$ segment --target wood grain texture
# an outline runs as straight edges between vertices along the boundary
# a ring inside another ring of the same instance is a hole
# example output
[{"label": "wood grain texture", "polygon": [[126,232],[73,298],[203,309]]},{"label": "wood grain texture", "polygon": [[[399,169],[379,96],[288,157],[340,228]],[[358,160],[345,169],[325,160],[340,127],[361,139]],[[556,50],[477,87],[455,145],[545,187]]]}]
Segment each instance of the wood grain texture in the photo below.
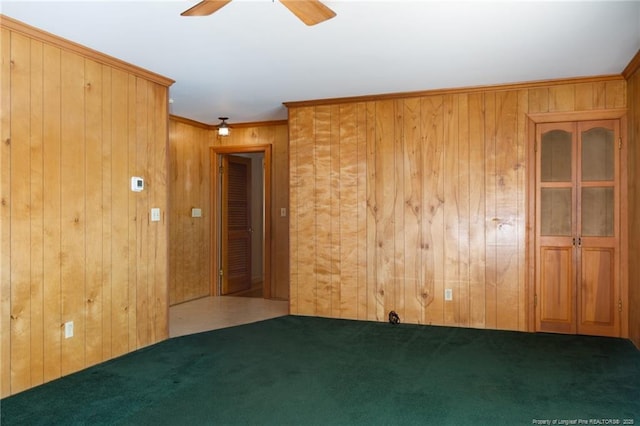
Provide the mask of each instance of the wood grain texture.
[{"label": "wood grain texture", "polygon": [[[336,179],[332,179],[332,163],[335,163],[335,157],[339,156],[339,152],[332,151],[331,114],[331,107],[323,106],[316,109],[315,139],[310,147],[312,154],[308,162],[315,165],[315,182],[313,192],[309,194],[312,200],[324,200],[312,204],[318,207],[308,215],[307,222],[313,226],[309,231],[315,233],[315,243],[312,250],[317,253],[314,268],[316,276],[315,290],[316,314],[320,316],[329,316],[332,311],[332,303],[335,297],[339,303],[339,293],[333,294],[332,284],[334,276],[333,268],[339,268],[340,256],[332,250],[333,235],[339,236],[339,231],[333,219],[337,212],[339,193],[335,193],[340,189],[333,186]],[[316,223],[326,224],[319,228],[315,228]]]},{"label": "wood grain texture", "polygon": [[423,266],[421,252],[421,233],[423,217],[423,178],[424,174],[422,165],[423,149],[422,130],[420,124],[421,103],[419,98],[414,99],[408,99],[403,102],[403,135],[405,147],[403,158],[405,173],[403,177],[403,184],[405,188],[403,204],[404,214],[405,236],[403,250],[406,255],[403,281],[405,299],[403,316],[406,322],[419,323],[423,317],[424,313],[422,301],[422,295],[424,284]]},{"label": "wood grain texture", "polygon": [[[210,290],[208,257],[203,255],[208,249],[208,224],[206,218],[210,217],[205,179],[207,164],[207,145],[210,131],[171,120],[169,127],[170,149],[170,185],[172,197],[171,209],[169,215],[171,226],[170,266],[171,270],[169,287],[170,303],[174,304],[208,295]],[[203,208],[203,219],[191,218],[191,208]]]},{"label": "wood grain texture", "polygon": [[[534,113],[592,111],[618,107],[624,98],[624,81],[616,77],[609,81],[600,79],[525,85],[412,96],[348,101],[290,104],[290,126],[291,178],[291,232],[291,294],[304,295],[304,299],[292,297],[292,313],[350,318],[357,308],[357,318],[385,321],[390,310],[398,312],[404,322],[518,330],[529,330],[529,296],[526,275],[527,208],[526,199],[526,164],[527,114]],[[332,281],[332,292],[323,291],[327,265],[339,265],[341,273],[338,290]],[[337,229],[354,236],[353,242],[326,236]],[[453,289],[453,301],[444,301],[444,289]],[[350,279],[358,276],[358,291],[354,293]],[[340,132],[338,144],[332,137],[337,122]],[[329,149],[319,141],[325,140],[327,129],[331,140]],[[356,134],[357,155],[353,155],[352,133]],[[333,168],[338,149],[340,168]],[[337,190],[340,197],[325,198]],[[346,254],[355,248],[357,257]],[[334,305],[339,292],[340,308]],[[354,181],[359,189],[350,193]],[[338,174],[338,187],[333,179]]]},{"label": "wood grain texture", "polygon": [[85,125],[85,171],[86,189],[85,208],[87,217],[94,220],[88,220],[85,227],[86,243],[85,275],[86,287],[84,298],[84,303],[86,315],[86,363],[90,365],[99,363],[103,358],[103,289],[102,285],[103,273],[103,203],[102,147],[103,139],[102,125],[103,121],[102,73],[102,67],[99,63],[92,61],[85,61],[85,68],[84,85],[86,118]]},{"label": "wood grain texture", "polygon": [[[45,161],[43,178],[46,183],[46,191],[44,191],[44,227],[43,244],[44,250],[43,267],[46,272],[44,279],[44,304],[43,308],[44,346],[44,382],[49,381],[61,376],[62,315],[60,294],[61,290],[61,211],[61,173],[59,161]],[[44,159],[59,159],[61,152],[61,113],[60,102],[61,98],[60,75],[61,52],[59,48],[44,44],[44,67],[47,71],[47,77],[43,82],[44,89],[43,102],[43,115],[44,137],[47,142],[44,146]]]},{"label": "wood grain texture", "polygon": [[10,364],[11,368],[11,385],[20,391],[30,387],[30,318],[31,314],[30,303],[30,192],[27,185],[30,180],[30,131],[29,127],[30,117],[30,39],[21,36],[11,38],[11,123],[11,183],[11,209],[10,213],[11,227],[11,264],[10,268],[11,332],[10,344],[11,352]]},{"label": "wood grain texture", "polygon": [[10,31],[4,28],[0,28],[0,396],[10,395],[11,382],[10,363],[11,353],[11,319],[10,315],[11,305],[11,180],[11,58],[11,36]]},{"label": "wood grain texture", "polygon": [[[2,27],[2,144],[1,157],[2,223],[0,310],[2,315],[1,386],[2,398],[166,338],[168,334],[166,286],[166,220],[156,225],[154,230],[131,212],[145,216],[151,203],[165,211],[168,203],[166,193],[167,87],[63,48],[51,36],[43,40]],[[131,196],[129,177],[143,174],[149,186],[148,200]],[[74,336],[65,340],[63,330],[66,321],[74,322]],[[147,296],[137,300],[143,304],[136,305],[137,292]],[[136,98],[136,90],[146,93]]]}]

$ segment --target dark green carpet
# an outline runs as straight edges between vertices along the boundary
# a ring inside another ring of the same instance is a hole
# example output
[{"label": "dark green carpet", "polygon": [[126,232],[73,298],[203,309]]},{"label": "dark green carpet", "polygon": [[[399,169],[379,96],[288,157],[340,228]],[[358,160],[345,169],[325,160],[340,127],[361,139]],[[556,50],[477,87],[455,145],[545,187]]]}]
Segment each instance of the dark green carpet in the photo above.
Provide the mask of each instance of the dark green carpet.
[{"label": "dark green carpet", "polygon": [[353,321],[289,316],[257,323],[172,339],[0,401],[2,425],[60,425],[83,424],[164,425],[236,424],[305,425],[391,425],[414,424],[491,425],[495,424],[530,425],[539,420],[587,422],[632,420],[640,425],[640,352],[628,341],[621,339],[522,333]]}]

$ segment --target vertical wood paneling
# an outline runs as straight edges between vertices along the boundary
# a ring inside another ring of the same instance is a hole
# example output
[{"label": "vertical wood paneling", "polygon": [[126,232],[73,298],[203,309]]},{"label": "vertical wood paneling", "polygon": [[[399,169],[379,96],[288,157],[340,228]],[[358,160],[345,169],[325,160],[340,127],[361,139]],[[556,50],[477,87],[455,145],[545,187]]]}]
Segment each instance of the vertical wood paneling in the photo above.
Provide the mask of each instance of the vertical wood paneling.
[{"label": "vertical wood paneling", "polygon": [[606,87],[606,99],[605,108],[624,108],[627,106],[626,99],[626,82],[623,80],[618,80],[614,81],[609,81],[605,83]]},{"label": "vertical wood paneling", "polygon": [[[291,302],[302,315],[350,316],[357,307],[357,318],[384,321],[391,309],[399,312],[404,322],[518,330],[526,330],[528,299],[525,278],[526,209],[525,160],[527,113],[618,108],[625,96],[624,81],[613,79],[609,81],[540,85],[507,90],[501,89],[370,101],[363,103],[290,107],[290,116],[291,168],[291,200],[297,200],[291,211],[291,240],[299,242],[291,247],[291,294],[306,294],[304,304]],[[309,286],[327,279],[319,275],[327,266],[312,270],[318,259],[321,265],[340,266],[339,288],[331,277],[332,292],[311,292]],[[334,136],[336,125],[341,130],[338,144],[332,135],[329,150],[322,143],[328,130]],[[357,271],[358,292],[352,292],[350,267]],[[453,289],[453,300],[444,302],[444,288]],[[348,256],[356,240],[357,256]],[[339,292],[340,309],[335,308],[336,292]],[[338,149],[340,168],[334,168]],[[358,187],[354,193],[349,190],[354,181]],[[355,144],[348,135],[357,134]],[[332,178],[339,175],[338,186]]]},{"label": "vertical wood paneling", "polygon": [[543,87],[541,88],[528,89],[529,95],[529,99],[528,112],[533,113],[541,113],[549,111],[549,87]]},{"label": "vertical wood paneling", "polygon": [[443,168],[443,98],[439,96],[423,98],[421,104],[422,117],[421,132],[424,136],[424,146],[422,162],[424,173],[426,173],[423,189],[423,225],[421,240],[423,270],[425,275],[423,292],[424,296],[424,324],[443,324],[444,262],[444,253],[442,249],[444,245],[443,181],[445,172]]},{"label": "vertical wood paneling", "polygon": [[469,327],[470,317],[470,283],[470,184],[470,167],[469,126],[469,102],[467,94],[458,95],[458,120],[457,127],[458,153],[457,157],[458,177],[458,185],[457,189],[458,195],[458,246],[459,266],[458,291],[455,297],[458,312],[458,325]]},{"label": "vertical wood paneling", "polygon": [[496,150],[496,178],[495,182],[496,200],[494,224],[496,228],[496,306],[496,327],[500,329],[509,329],[518,324],[519,299],[518,294],[518,202],[517,171],[519,167],[518,158],[517,122],[518,106],[518,93],[514,91],[498,93],[496,97],[496,132],[495,136]]},{"label": "vertical wood paneling", "polygon": [[180,122],[172,122],[170,131],[171,149],[171,163],[170,167],[172,191],[172,207],[170,212],[171,234],[171,261],[170,303],[174,304],[209,294],[208,271],[202,255],[207,237],[205,233],[204,220],[191,217],[191,208],[203,208],[203,217],[208,217],[208,207],[204,201],[209,198],[199,190],[205,166],[204,159],[207,143],[207,130],[190,126]]},{"label": "vertical wood paneling", "polygon": [[43,383],[44,371],[44,327],[43,309],[44,297],[44,272],[43,255],[44,210],[43,197],[44,192],[43,169],[43,144],[44,138],[43,127],[43,45],[40,41],[31,40],[30,52],[31,56],[30,63],[30,186],[30,242],[31,274],[30,278],[31,288],[30,298],[31,310],[30,337],[31,364],[30,368],[31,376],[31,386]]},{"label": "vertical wood paneling", "polygon": [[[153,87],[140,84],[147,94],[136,103],[136,75],[109,65],[61,48],[48,36],[45,41],[7,29],[2,21],[2,45],[1,178],[2,203],[0,229],[2,233],[0,307],[2,318],[1,397],[13,394],[165,338],[168,334],[167,313],[166,221],[153,230],[129,213],[137,212],[135,195],[130,195],[129,178],[133,175],[144,175],[153,195],[154,205],[166,211],[166,154],[167,132],[166,86],[153,82]],[[144,282],[145,305],[138,313],[135,301],[137,282]],[[74,323],[74,337],[64,338],[64,324],[67,320]],[[145,336],[138,344],[135,329],[144,330]],[[144,258],[144,269],[138,269],[137,252]],[[143,120],[138,120],[137,111],[142,111]],[[140,212],[149,210],[146,202]]]},{"label": "vertical wood paneling", "polygon": [[485,328],[496,328],[497,314],[497,282],[498,278],[497,235],[498,220],[496,208],[497,192],[497,183],[498,179],[496,167],[496,158],[498,154],[496,144],[496,93],[485,93],[485,155],[484,159],[485,167],[485,212],[484,216],[485,220],[485,275]]},{"label": "vertical wood paneling", "polygon": [[85,137],[84,92],[84,61],[80,56],[63,51],[61,57],[61,104],[65,106],[64,115],[72,119],[62,118],[61,140],[66,142],[61,145],[61,224],[62,228],[61,243],[61,280],[62,318],[63,322],[74,321],[74,338],[62,339],[62,375],[80,370],[85,364],[85,335],[86,318],[84,314],[85,306],[86,284],[85,251],[86,237],[85,194],[86,190],[85,169],[85,146],[83,142]]},{"label": "vertical wood paneling", "polygon": [[[150,325],[148,320],[150,311],[149,300],[149,270],[151,266],[149,260],[149,211],[150,205],[149,201],[151,188],[147,184],[147,190],[134,194],[136,203],[135,226],[135,239],[141,249],[136,251],[136,282],[135,293],[136,307],[135,326],[137,339],[134,347],[145,346],[150,343]],[[135,86],[135,130],[134,145],[136,162],[134,169],[138,171],[142,177],[149,179],[150,169],[148,165],[149,159],[149,145],[150,139],[148,121],[149,116],[148,105],[148,81],[136,78],[132,82]]]},{"label": "vertical wood paneling", "polygon": [[575,108],[579,110],[588,110],[593,109],[594,99],[594,83],[582,83],[575,85]]},{"label": "vertical wood paneling", "polygon": [[112,102],[112,142],[111,149],[113,161],[111,169],[113,182],[112,187],[111,203],[117,210],[112,212],[112,246],[113,250],[111,258],[112,264],[121,266],[112,270],[111,309],[111,346],[112,356],[119,356],[129,351],[129,289],[136,281],[130,281],[129,258],[135,254],[135,246],[130,246],[129,233],[129,199],[130,195],[129,180],[128,115],[128,109],[119,104],[127,105],[128,89],[128,74],[118,70],[112,70],[112,95],[116,102]]},{"label": "vertical wood paneling", "polygon": [[46,77],[43,82],[43,121],[45,142],[44,147],[44,174],[43,178],[46,183],[46,190],[43,194],[44,198],[44,252],[43,267],[46,272],[44,278],[44,304],[43,308],[44,342],[44,381],[49,381],[61,376],[61,347],[62,343],[61,290],[61,171],[60,163],[61,153],[61,54],[60,49],[45,44],[44,49],[44,66],[46,70]]},{"label": "vertical wood paneling", "polygon": [[593,103],[594,109],[606,109],[607,88],[606,82],[597,82],[593,84]]},{"label": "vertical wood paneling", "polygon": [[331,268],[339,268],[340,255],[332,252],[332,238],[334,234],[339,238],[339,230],[333,216],[338,216],[338,200],[339,194],[332,191],[339,191],[339,187],[333,187],[332,183],[337,181],[337,177],[332,176],[332,166],[339,157],[339,149],[332,152],[331,113],[331,107],[316,107],[315,116],[315,142],[313,150],[314,154],[311,161],[316,167],[314,191],[312,196],[314,200],[323,200],[323,202],[317,202],[313,222],[315,227],[319,223],[323,224],[315,230],[316,242],[314,249],[315,254],[316,294],[316,314],[322,316],[332,316],[332,304],[334,297],[339,301],[339,291],[334,296],[332,285],[333,272]]},{"label": "vertical wood paneling", "polygon": [[[128,252],[128,276],[127,280],[130,284],[127,288],[128,292],[127,297],[128,343],[127,350],[137,347],[138,342],[137,319],[136,311],[138,307],[137,298],[139,285],[138,280],[138,266],[137,262],[140,250],[138,250],[138,220],[139,214],[138,209],[141,205],[135,192],[127,191],[128,197],[127,203],[128,213],[127,233],[128,237],[127,247],[137,248]],[[136,76],[128,74],[126,78],[126,99],[128,113],[126,117],[127,127],[126,137],[128,150],[126,156],[128,163],[127,170],[136,170],[135,176],[141,175],[137,168],[138,144],[146,144],[146,140],[138,141],[137,128],[138,112]]]},{"label": "vertical wood paneling", "polygon": [[[334,286],[340,289],[339,311],[342,318],[357,319],[358,315],[358,299],[358,200],[358,145],[357,132],[358,120],[356,103],[339,107],[340,124],[338,128],[339,158],[336,166],[331,173],[336,176],[334,185],[339,186],[339,208],[337,212],[337,221],[340,225],[339,237],[337,241],[340,252],[340,271]],[[342,221],[341,217],[350,217],[354,220]]]},{"label": "vertical wood paneling", "polygon": [[376,102],[366,102],[366,128],[365,133],[367,142],[366,153],[366,196],[367,204],[366,227],[366,270],[367,268],[366,279],[368,284],[367,301],[367,314],[366,318],[369,320],[378,320],[377,315],[378,311],[377,307],[378,291],[379,290],[377,277],[376,256],[377,240],[376,225],[377,221],[376,216],[377,212],[376,197],[377,166],[376,147]]},{"label": "vertical wood paneling", "polygon": [[443,312],[444,316],[443,323],[451,326],[459,323],[459,283],[460,277],[459,238],[459,207],[460,203],[459,192],[460,184],[459,180],[460,174],[458,161],[459,155],[458,140],[458,97],[450,94],[444,98],[444,141],[443,155],[444,159],[443,194],[444,203],[443,207],[444,217],[444,271],[443,290],[448,289],[452,290],[453,297],[452,301],[444,301]]},{"label": "vertical wood paneling", "polygon": [[11,40],[11,65],[12,69],[11,82],[12,86],[11,99],[11,182],[15,183],[11,188],[11,274],[10,278],[11,286],[10,294],[11,300],[11,335],[10,339],[11,355],[10,359],[12,388],[20,391],[31,387],[30,375],[31,355],[29,327],[31,319],[30,298],[30,270],[31,266],[30,249],[30,189],[24,182],[30,182],[30,52],[30,40],[23,36],[13,36]]},{"label": "vertical wood paneling", "polygon": [[357,106],[357,172],[357,196],[356,194],[358,224],[357,229],[358,251],[358,263],[357,268],[358,272],[358,294],[357,305],[358,319],[363,320],[367,320],[367,308],[369,288],[367,277],[367,226],[368,220],[367,197],[367,179],[368,173],[367,166],[367,121],[366,104],[360,102]]},{"label": "vertical wood paneling", "polygon": [[571,84],[563,85],[554,86],[549,88],[549,112],[557,112],[570,111],[574,110],[575,100],[575,85]]},{"label": "vertical wood paneling", "polygon": [[301,143],[302,131],[302,124],[299,119],[300,113],[289,117],[290,140],[289,157],[289,186],[290,190],[289,201],[289,257],[290,261],[289,278],[290,291],[289,292],[289,312],[292,314],[300,314],[298,292],[300,287],[299,282],[300,277],[298,268],[300,264],[299,257],[301,254],[299,250],[299,245],[298,206],[300,202],[299,195],[303,185],[303,178],[297,169],[299,164],[298,157],[299,147]]},{"label": "vertical wood paneling", "polygon": [[[526,226],[527,209],[526,200],[526,194],[522,192],[521,188],[526,188],[526,173],[525,175],[527,136],[527,119],[526,114],[528,102],[528,90],[518,90],[518,109],[516,113],[517,123],[517,133],[514,141],[517,151],[517,161],[514,167],[516,175],[516,181],[513,190],[516,196],[517,201],[515,221],[516,235],[516,244],[518,268],[516,278],[519,284],[514,284],[519,294],[518,301],[518,330],[523,331],[527,330],[528,299],[526,275],[526,245],[527,241]],[[513,328],[513,324],[509,324],[508,328]]]},{"label": "vertical wood paneling", "polygon": [[405,283],[404,279],[405,273],[404,260],[405,230],[404,215],[405,211],[403,200],[405,199],[404,190],[404,151],[403,128],[403,100],[394,100],[393,138],[394,170],[394,179],[395,187],[394,191],[393,220],[394,249],[393,260],[393,279],[391,285],[394,291],[394,299],[392,304],[385,309],[385,313],[394,310],[403,318],[405,314]]},{"label": "vertical wood paneling", "polygon": [[289,221],[292,216],[288,212],[285,217],[278,213],[284,208],[289,211],[289,153],[288,126],[283,124],[275,126],[271,143],[273,148],[272,155],[272,202],[271,206],[273,213],[271,217],[273,222],[272,243],[272,256],[273,266],[271,270],[272,276],[271,297],[288,300],[290,291],[289,278]]},{"label": "vertical wood paneling", "polygon": [[110,359],[112,355],[112,311],[111,307],[113,303],[112,294],[112,271],[114,267],[112,260],[113,243],[112,218],[114,209],[112,203],[113,178],[112,169],[113,159],[112,155],[113,133],[111,125],[113,116],[112,91],[112,75],[110,66],[102,65],[101,105],[102,125],[102,137],[100,149],[101,160],[100,164],[102,180],[102,198],[101,202],[102,220],[102,275],[100,279],[102,302],[102,360]]},{"label": "vertical wood paneling", "polygon": [[[297,149],[297,163],[295,173],[305,180],[299,182],[297,202],[296,208],[298,233],[297,240],[298,282],[298,291],[297,298],[298,312],[309,315],[317,315],[317,288],[319,276],[316,272],[317,266],[317,239],[315,203],[316,185],[315,176],[317,172],[315,161],[315,137],[316,131],[314,117],[315,112],[313,108],[308,108],[300,111],[297,118],[300,131],[299,135],[300,139]],[[331,224],[321,224],[326,227]]]},{"label": "vertical wood paneling", "polygon": [[10,341],[11,319],[10,315],[11,307],[11,232],[11,135],[10,130],[11,124],[10,120],[11,100],[11,40],[10,31],[0,27],[0,395],[6,395],[10,394],[11,379],[10,368],[11,350]]},{"label": "vertical wood paneling", "polygon": [[[340,136],[341,123],[340,106],[335,105],[327,109],[329,118],[327,122],[321,119],[327,117],[319,110],[317,116],[322,118],[317,122],[318,136],[325,135],[317,140],[318,146],[317,156],[319,160],[318,165],[322,164],[321,143],[325,144],[324,150],[328,149],[328,158],[326,186],[329,203],[324,217],[328,214],[330,226],[328,230],[329,234],[324,241],[325,247],[318,246],[318,268],[328,267],[325,289],[322,290],[322,283],[318,283],[319,290],[329,292],[326,305],[318,304],[318,312],[328,308],[336,317],[342,317],[341,306],[342,292],[349,287],[340,281],[342,261],[341,255],[343,248],[340,244],[342,231],[340,222],[342,189],[341,184],[343,177],[341,173],[341,154]],[[321,216],[321,210],[318,210],[318,223],[326,223]],[[319,199],[323,199],[318,191]],[[316,190],[320,190],[319,184]],[[325,258],[325,253],[329,254]]]},{"label": "vertical wood paneling", "polygon": [[394,214],[396,201],[395,168],[395,156],[394,101],[381,101],[376,103],[376,132],[375,145],[377,154],[375,168],[376,178],[375,207],[376,245],[375,251],[376,273],[376,303],[375,316],[377,320],[382,320],[387,312],[396,309],[396,290],[394,286],[395,274],[394,266],[395,256]]},{"label": "vertical wood paneling", "polygon": [[85,64],[85,110],[86,114],[85,131],[85,167],[86,191],[85,206],[87,218],[92,218],[86,222],[85,231],[87,240],[85,265],[86,273],[86,292],[85,296],[86,322],[86,363],[91,365],[100,362],[103,358],[103,321],[102,314],[104,301],[102,292],[103,268],[102,262],[103,258],[103,211],[102,206],[103,194],[102,143],[103,139],[102,122],[102,67],[99,63],[87,60]]},{"label": "vertical wood paneling", "polygon": [[485,117],[484,94],[469,94],[469,122],[468,126],[469,140],[469,203],[470,207],[469,214],[470,275],[469,282],[469,323],[470,327],[484,328],[486,324],[486,264],[487,260],[485,227],[486,219],[486,187],[485,176],[487,164],[484,160],[486,150],[485,145]]},{"label": "vertical wood paneling", "polygon": [[148,319],[151,332],[149,344],[169,338],[168,291],[168,250],[169,242],[168,237],[167,218],[169,207],[167,169],[168,171],[168,94],[165,87],[157,83],[151,83],[151,93],[149,97],[148,108],[151,112],[149,125],[151,136],[149,142],[149,148],[152,158],[149,163],[151,169],[149,173],[152,206],[161,210],[161,222],[155,222],[150,234],[150,243],[151,263],[153,270],[148,286],[151,303]]},{"label": "vertical wood paneling", "polygon": [[411,323],[421,323],[423,318],[423,298],[424,276],[422,265],[421,248],[422,243],[421,236],[423,213],[423,186],[424,174],[422,164],[422,158],[423,142],[420,123],[421,107],[420,98],[411,98],[403,102],[403,112],[404,122],[403,135],[405,147],[404,154],[404,175],[403,184],[405,188],[404,197],[404,213],[405,235],[403,251],[405,255],[404,283],[405,291],[404,321]]}]

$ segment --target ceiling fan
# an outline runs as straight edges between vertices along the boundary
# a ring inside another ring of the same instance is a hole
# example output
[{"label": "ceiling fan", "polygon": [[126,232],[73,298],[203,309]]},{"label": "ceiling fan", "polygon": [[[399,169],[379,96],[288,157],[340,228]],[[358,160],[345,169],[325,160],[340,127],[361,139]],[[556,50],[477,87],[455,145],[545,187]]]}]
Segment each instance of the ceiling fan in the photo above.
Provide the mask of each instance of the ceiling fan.
[{"label": "ceiling fan", "polygon": [[[308,26],[312,26],[334,17],[336,13],[323,4],[318,0],[279,0],[281,3]],[[212,14],[224,6],[231,2],[231,0],[204,0],[189,9],[181,13],[182,16],[204,16]]]}]

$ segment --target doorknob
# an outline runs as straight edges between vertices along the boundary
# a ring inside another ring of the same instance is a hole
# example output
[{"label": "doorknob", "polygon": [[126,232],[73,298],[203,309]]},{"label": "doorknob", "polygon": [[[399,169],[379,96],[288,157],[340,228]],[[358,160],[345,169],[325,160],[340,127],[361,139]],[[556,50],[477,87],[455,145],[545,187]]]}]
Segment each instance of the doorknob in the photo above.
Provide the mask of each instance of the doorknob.
[{"label": "doorknob", "polygon": [[250,227],[248,228],[248,232],[253,233],[253,229],[254,228]]}]

